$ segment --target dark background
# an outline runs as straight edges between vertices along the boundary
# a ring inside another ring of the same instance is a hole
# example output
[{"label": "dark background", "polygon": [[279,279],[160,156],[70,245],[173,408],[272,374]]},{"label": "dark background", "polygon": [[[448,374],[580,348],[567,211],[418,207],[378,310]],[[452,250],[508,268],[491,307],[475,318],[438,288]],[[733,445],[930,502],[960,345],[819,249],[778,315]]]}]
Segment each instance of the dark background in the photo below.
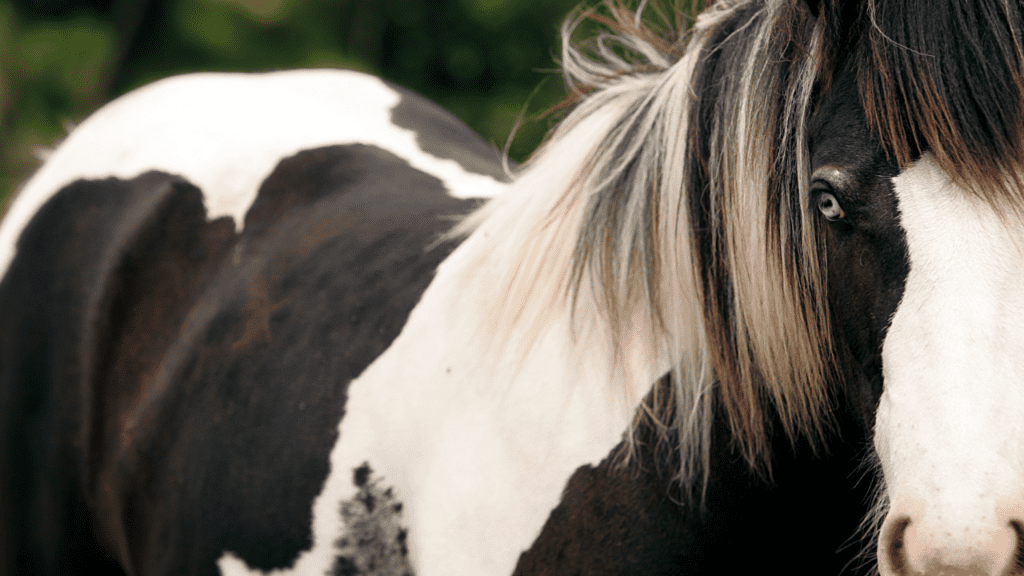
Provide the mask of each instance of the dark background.
[{"label": "dark background", "polygon": [[34,152],[52,145],[73,125],[105,102],[143,84],[173,74],[202,70],[257,71],[302,67],[342,67],[370,72],[411,88],[451,110],[498,148],[503,148],[518,117],[525,121],[511,145],[510,156],[519,162],[529,154],[555,119],[541,114],[566,95],[557,66],[559,25],[582,0],[0,0],[0,208],[8,194],[38,166]]}]

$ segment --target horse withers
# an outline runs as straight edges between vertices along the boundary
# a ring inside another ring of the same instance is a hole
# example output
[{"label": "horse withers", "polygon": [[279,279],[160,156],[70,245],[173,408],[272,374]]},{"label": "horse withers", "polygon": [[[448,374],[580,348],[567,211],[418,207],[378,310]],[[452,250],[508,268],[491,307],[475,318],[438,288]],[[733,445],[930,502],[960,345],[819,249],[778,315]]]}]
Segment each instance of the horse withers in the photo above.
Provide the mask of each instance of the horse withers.
[{"label": "horse withers", "polygon": [[1021,247],[1021,3],[1004,0],[719,1],[690,22],[672,6],[639,6],[640,16],[611,0],[597,19],[610,30],[589,42],[573,43],[574,16],[563,29],[562,65],[577,102],[526,165],[508,171],[499,154],[444,110],[407,91],[361,73],[325,70],[250,75],[202,74],[166,79],[114,101],[81,124],[23,187],[0,226],[0,567],[4,574],[519,574],[881,573],[1002,575],[1024,572],[1024,448],[1017,416],[1024,407],[1024,254]]}]

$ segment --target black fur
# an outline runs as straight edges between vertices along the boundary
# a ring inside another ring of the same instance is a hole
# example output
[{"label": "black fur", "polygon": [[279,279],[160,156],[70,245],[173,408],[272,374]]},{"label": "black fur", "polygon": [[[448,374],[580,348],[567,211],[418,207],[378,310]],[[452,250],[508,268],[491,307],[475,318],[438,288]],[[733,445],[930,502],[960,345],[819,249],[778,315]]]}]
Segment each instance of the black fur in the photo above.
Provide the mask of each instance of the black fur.
[{"label": "black fur", "polygon": [[227,549],[262,570],[287,567],[310,542],[311,505],[329,472],[328,458],[344,408],[346,385],[391,343],[452,244],[426,251],[451,224],[451,217],[468,212],[475,203],[449,198],[438,180],[417,171],[383,149],[356,145],[310,150],[283,161],[264,184],[239,236],[227,218],[207,223],[199,190],[174,177],[154,172],[132,180],[81,181],[68,186],[47,203],[24,233],[16,259],[0,287],[0,426],[0,537],[0,572],[7,574],[64,574],[97,570],[133,574],[217,574],[214,561]]}]

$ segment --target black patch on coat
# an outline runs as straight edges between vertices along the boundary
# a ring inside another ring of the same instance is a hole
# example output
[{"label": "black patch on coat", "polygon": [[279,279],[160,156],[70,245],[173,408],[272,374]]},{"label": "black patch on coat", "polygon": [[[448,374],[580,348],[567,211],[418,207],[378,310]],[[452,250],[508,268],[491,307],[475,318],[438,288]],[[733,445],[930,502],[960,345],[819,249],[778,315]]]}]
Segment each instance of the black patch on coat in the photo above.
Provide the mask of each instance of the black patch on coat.
[{"label": "black patch on coat", "polygon": [[353,499],[340,503],[341,520],[346,532],[335,544],[337,556],[332,571],[333,576],[411,576],[413,572],[408,562],[406,542],[407,530],[401,526],[402,504],[395,499],[391,488],[381,488],[382,479],[375,477],[367,462],[353,471],[354,485],[360,488]]},{"label": "black patch on coat", "polygon": [[362,488],[366,485],[372,472],[368,464],[364,464],[353,471],[353,484],[358,487]]},{"label": "black patch on coat", "polygon": [[[641,426],[635,458],[623,465],[626,444],[619,444],[600,465],[579,467],[567,483],[560,504],[553,510],[533,545],[520,556],[514,576],[624,575],[668,576],[722,574],[761,574],[776,568],[793,575],[873,574],[855,559],[862,545],[854,536],[867,509],[872,486],[859,470],[864,438],[831,437],[829,454],[816,454],[806,444],[794,448],[780,431],[773,440],[773,477],[770,481],[753,473],[734,447],[723,411],[719,408],[712,437],[711,476],[703,508],[698,493],[692,506],[683,504],[682,492],[672,479],[679,459],[671,440],[665,443],[647,423]],[[851,422],[842,420],[837,423],[849,429]],[[657,385],[666,386],[667,377]]]},{"label": "black patch on coat", "polygon": [[[190,276],[170,275],[163,283],[173,291],[203,277],[234,232],[229,221],[206,222],[199,191],[179,179],[150,172],[131,181],[109,180],[71,183],[44,205],[21,234],[16,255],[0,284],[0,433],[0,574],[64,574],[82,570],[118,574],[118,563],[128,556],[121,510],[95,510],[101,498],[116,487],[101,485],[104,442],[114,428],[106,427],[107,416],[120,410],[121,400],[137,393],[139,384],[118,379],[114,358],[118,348],[137,346],[139,351],[161,336],[158,329],[146,335],[146,340],[126,341],[120,337],[132,320],[133,286],[147,285],[162,272],[168,251],[181,255],[181,264],[190,269]],[[139,356],[128,354],[121,365],[129,365]],[[181,308],[172,304],[167,314],[174,316]],[[127,282],[125,276],[137,273],[137,278]],[[139,257],[148,251],[154,260]]]},{"label": "black patch on coat", "polygon": [[91,569],[117,574],[119,564],[136,574],[218,574],[215,561],[228,550],[260,570],[288,567],[311,542],[311,507],[326,478],[349,383],[392,342],[453,244],[425,249],[476,203],[450,198],[439,180],[415,170],[394,155],[372,146],[352,145],[309,150],[283,160],[261,188],[240,236],[229,218],[207,222],[200,192],[179,178],[154,172],[132,180],[79,181],[61,190],[39,212],[20,238],[17,256],[0,284],[0,477],[0,573],[58,574]]},{"label": "black patch on coat", "polygon": [[407,89],[388,82],[388,86],[401,95],[401,101],[391,109],[391,120],[394,125],[414,131],[417,135],[417,143],[422,150],[436,157],[455,160],[467,171],[488,176],[502,182],[508,182],[509,178],[501,168],[501,156],[497,150],[451,113],[435,103]]}]

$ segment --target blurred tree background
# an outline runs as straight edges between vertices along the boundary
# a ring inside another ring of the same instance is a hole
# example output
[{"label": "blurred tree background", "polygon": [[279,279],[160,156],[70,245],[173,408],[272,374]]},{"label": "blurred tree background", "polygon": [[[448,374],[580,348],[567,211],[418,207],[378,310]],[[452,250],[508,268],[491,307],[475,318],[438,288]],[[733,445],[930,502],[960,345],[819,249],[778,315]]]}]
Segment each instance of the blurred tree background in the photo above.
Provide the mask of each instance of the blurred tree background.
[{"label": "blurred tree background", "polygon": [[105,102],[143,84],[173,74],[203,70],[258,71],[300,67],[341,67],[371,72],[419,92],[452,111],[498,148],[503,148],[516,121],[525,111],[524,122],[510,148],[511,158],[521,161],[531,152],[554,120],[538,116],[566,95],[555,61],[559,50],[558,27],[580,0],[0,0],[0,208],[11,191],[38,166],[37,154],[60,139],[66,130]]}]

